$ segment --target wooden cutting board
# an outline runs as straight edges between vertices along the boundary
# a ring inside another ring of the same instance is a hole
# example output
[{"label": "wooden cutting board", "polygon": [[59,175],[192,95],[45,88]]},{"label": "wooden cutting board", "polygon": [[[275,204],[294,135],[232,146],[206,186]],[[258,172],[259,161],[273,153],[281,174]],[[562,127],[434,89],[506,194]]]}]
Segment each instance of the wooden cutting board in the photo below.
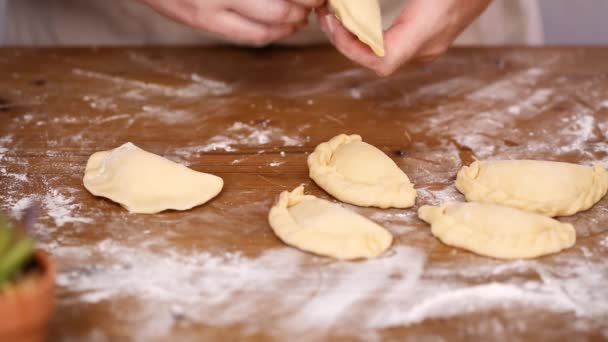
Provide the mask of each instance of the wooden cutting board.
[{"label": "wooden cutting board", "polygon": [[[527,261],[497,261],[440,244],[415,214],[419,205],[464,200],[452,185],[458,168],[475,160],[514,158],[545,159],[608,166],[608,48],[539,48],[456,49],[428,67],[409,67],[386,79],[354,66],[330,48],[248,50],[224,48],[119,48],[115,49],[0,49],[0,209],[16,217],[31,200],[39,201],[43,214],[35,232],[42,247],[55,255],[60,267],[57,310],[51,325],[51,340],[262,340],[375,339],[398,340],[599,340],[608,338],[608,198],[586,212],[560,219],[575,224],[579,236],[576,246],[560,254]],[[306,157],[316,145],[340,133],[357,133],[392,157],[414,182],[418,192],[417,207],[405,210],[384,210],[347,206],[389,229],[395,235],[395,244],[382,259],[360,262],[335,262],[284,246],[272,233],[265,216],[279,193],[303,183],[310,194],[330,198],[307,177]],[[87,157],[95,151],[111,149],[130,141],[147,150],[199,170],[223,177],[226,185],[219,198],[187,212],[168,212],[156,215],[133,215],[109,201],[91,196],[81,185]]]}]

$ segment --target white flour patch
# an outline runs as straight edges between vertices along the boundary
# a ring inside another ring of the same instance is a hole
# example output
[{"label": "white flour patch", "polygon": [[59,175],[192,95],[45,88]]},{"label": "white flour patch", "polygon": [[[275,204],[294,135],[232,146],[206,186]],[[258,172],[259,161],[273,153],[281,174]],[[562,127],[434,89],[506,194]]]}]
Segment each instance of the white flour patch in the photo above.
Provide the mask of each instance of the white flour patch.
[{"label": "white flour patch", "polygon": [[3,158],[4,159],[6,152],[10,151],[9,150],[7,146],[11,143],[13,142],[13,137],[12,135],[8,135],[6,136],[0,137],[0,160],[1,162]]},{"label": "white flour patch", "polygon": [[298,138],[300,137],[286,136],[285,135],[280,137],[281,141],[282,141],[284,146],[301,146],[303,143],[302,139]]},{"label": "white flour patch", "polygon": [[129,125],[132,123],[133,117],[131,114],[119,114],[110,116],[102,117],[97,117],[94,121],[94,122],[99,124],[120,120],[127,120],[131,123],[127,124]]},{"label": "white flour patch", "polygon": [[605,100],[601,102],[600,105],[601,108],[608,108],[608,100]]},{"label": "white flour patch", "polygon": [[87,102],[91,108],[99,110],[109,110],[113,111],[118,109],[118,106],[114,102],[112,98],[104,97],[97,95],[83,95],[83,101]]},{"label": "white flour patch", "polygon": [[569,138],[569,143],[561,145],[558,149],[561,153],[576,152],[582,152],[587,142],[592,139],[597,138],[594,132],[595,122],[595,115],[589,110],[582,110],[570,118],[571,120],[567,121],[568,125],[558,133],[563,137]]},{"label": "white flour patch", "polygon": [[416,92],[418,95],[427,96],[452,96],[462,94],[480,86],[483,84],[480,80],[478,80],[468,77],[465,76],[461,77],[457,77],[426,85],[419,88]]},{"label": "white flour patch", "polygon": [[491,100],[514,101],[524,97],[529,88],[538,82],[545,72],[541,69],[537,68],[531,68],[526,70],[518,72],[512,75],[494,82],[468,95],[468,98],[474,100]]},{"label": "white flour patch", "polygon": [[277,167],[285,163],[281,161],[274,161],[268,164],[270,165],[268,166],[273,167]]},{"label": "white flour patch", "polygon": [[413,210],[408,210],[406,211],[400,211],[396,212],[390,211],[378,211],[373,213],[369,218],[373,221],[379,224],[383,227],[389,230],[393,234],[398,236],[400,235],[404,235],[416,230],[416,229],[412,223],[417,219],[417,213]]},{"label": "white flour patch", "polygon": [[142,89],[132,89],[127,91],[121,96],[124,98],[131,100],[143,101],[148,99],[148,96],[144,95],[144,90]]},{"label": "white flour patch", "polygon": [[493,155],[496,150],[496,146],[493,144],[493,140],[489,137],[481,135],[463,134],[462,135],[458,135],[454,138],[459,144],[468,148],[473,152],[476,158],[483,159]]},{"label": "white flour patch", "polygon": [[61,227],[68,223],[90,223],[94,220],[84,217],[77,216],[73,213],[80,209],[81,205],[75,202],[75,198],[73,197],[63,195],[58,189],[49,189],[46,195],[42,198],[42,202],[47,211],[48,216],[53,219],[57,227]]},{"label": "white flour patch", "polygon": [[516,117],[521,115],[523,117],[532,117],[542,110],[546,104],[550,103],[551,98],[555,92],[551,89],[542,88],[536,90],[523,100],[519,102],[515,105],[512,105],[507,108],[507,112],[512,115]]},{"label": "white flour patch", "polygon": [[34,115],[30,113],[26,113],[28,114],[24,114],[21,116],[15,117],[15,119],[13,121],[18,124],[27,124],[33,121],[34,119]]},{"label": "white flour patch", "polygon": [[269,126],[267,122],[256,125],[252,123],[236,122],[226,129],[224,133],[210,138],[204,145],[192,147],[182,148],[175,153],[184,156],[189,156],[206,152],[221,150],[228,152],[238,151],[241,146],[263,146],[273,142],[281,141],[284,146],[301,146],[305,141],[297,136],[286,135],[281,128]]},{"label": "white flour patch", "polygon": [[165,107],[148,105],[144,105],[142,108],[143,112],[136,115],[136,117],[152,118],[168,124],[173,124],[183,122],[191,121],[196,118],[194,114],[190,112],[182,110],[171,110]]},{"label": "white flour patch", "polygon": [[457,190],[455,186],[449,186],[438,189],[431,189],[427,187],[417,189],[417,192],[420,203],[427,205],[440,205],[452,202],[462,202],[464,199],[463,195]]},{"label": "white flour patch", "polygon": [[7,173],[5,169],[1,169],[0,172],[1,173],[8,177],[10,177],[18,181],[23,182],[27,182],[28,180],[28,178],[26,174],[8,173]]},{"label": "white flour patch", "polygon": [[[199,79],[199,80],[180,87],[173,87],[154,83],[150,83],[93,71],[76,68],[71,71],[75,75],[88,78],[101,80],[138,91],[146,91],[152,94],[169,97],[194,98],[210,95],[223,95],[231,92],[233,90],[228,85],[222,82],[209,79]],[[140,92],[139,96],[143,96]]]},{"label": "white flour patch", "polygon": [[[180,252],[174,249],[148,248],[167,244],[160,241],[141,246],[131,247],[113,239],[91,246],[62,246],[54,244],[48,246],[59,260],[66,260],[71,266],[63,267],[58,279],[63,300],[90,303],[130,298],[139,303],[126,313],[116,311],[116,319],[131,323],[134,340],[167,337],[175,324],[184,320],[218,326],[243,324],[248,332],[270,331],[280,336],[314,339],[323,337],[329,330],[349,336],[374,336],[376,329],[415,324],[429,319],[446,318],[524,305],[529,310],[572,312],[581,325],[599,322],[608,314],[608,289],[604,286],[608,279],[608,264],[583,258],[577,253],[554,257],[553,267],[537,261],[500,262],[492,259],[477,260],[473,263],[427,263],[425,253],[418,249],[396,245],[383,258],[358,262],[339,262],[313,257],[290,248],[272,249],[255,258],[244,257],[237,253]],[[465,281],[498,275],[503,280],[484,283]],[[356,325],[347,325],[349,330],[336,331],[339,322],[356,322]],[[522,321],[510,322],[511,328],[524,324],[526,317]],[[520,276],[531,272],[538,276],[532,278]],[[602,243],[608,245],[608,237]]]}]

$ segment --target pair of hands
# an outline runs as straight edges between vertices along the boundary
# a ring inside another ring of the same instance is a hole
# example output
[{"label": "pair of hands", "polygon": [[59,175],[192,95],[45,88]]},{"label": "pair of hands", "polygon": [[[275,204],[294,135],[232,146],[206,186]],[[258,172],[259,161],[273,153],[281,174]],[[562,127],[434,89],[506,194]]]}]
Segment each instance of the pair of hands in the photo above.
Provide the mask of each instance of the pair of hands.
[{"label": "pair of hands", "polygon": [[283,39],[295,33],[306,25],[310,12],[315,10],[321,27],[332,43],[339,51],[352,60],[373,70],[380,75],[389,75],[402,65],[409,62],[428,63],[442,55],[462,31],[487,7],[491,0],[409,0],[406,6],[394,23],[385,33],[386,57],[380,58],[343,27],[337,19],[328,10],[324,0],[140,0],[162,14],[197,29],[222,36],[230,40],[246,44],[261,46]]}]

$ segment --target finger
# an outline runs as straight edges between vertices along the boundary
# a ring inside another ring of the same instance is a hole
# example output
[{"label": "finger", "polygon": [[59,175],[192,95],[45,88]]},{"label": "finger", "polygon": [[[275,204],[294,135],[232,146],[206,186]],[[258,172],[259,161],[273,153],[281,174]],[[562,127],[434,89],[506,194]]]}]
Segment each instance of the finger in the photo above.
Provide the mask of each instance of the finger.
[{"label": "finger", "polygon": [[316,10],[319,24],[321,28],[335,47],[348,58],[357,63],[372,69],[376,69],[380,63],[380,58],[376,56],[370,48],[362,42],[345,28],[334,15],[329,12],[326,7],[322,7]]},{"label": "finger", "polygon": [[213,17],[215,18],[207,25],[203,28],[209,31],[223,36],[232,41],[259,46],[262,46],[289,36],[295,32],[296,27],[288,24],[270,26],[263,23],[257,22],[244,17],[237,13],[230,11],[223,11]]},{"label": "finger", "polygon": [[405,63],[416,55],[426,41],[430,38],[432,30],[429,24],[429,18],[425,17],[423,12],[417,10],[416,3],[407,6],[389,29],[385,32],[385,41],[386,55],[381,64],[375,69],[378,74],[386,76],[392,74],[397,68]]},{"label": "finger", "polygon": [[282,24],[299,23],[303,21],[308,17],[309,11],[303,7],[285,0],[233,0],[228,8],[247,18],[264,23],[271,24]]}]

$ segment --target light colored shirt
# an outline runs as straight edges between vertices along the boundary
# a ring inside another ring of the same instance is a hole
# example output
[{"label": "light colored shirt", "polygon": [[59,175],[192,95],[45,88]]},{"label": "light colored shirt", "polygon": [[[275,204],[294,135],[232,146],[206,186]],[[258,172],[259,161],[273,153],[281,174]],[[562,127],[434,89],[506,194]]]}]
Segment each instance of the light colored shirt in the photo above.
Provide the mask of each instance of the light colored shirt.
[{"label": "light colored shirt", "polygon": [[[206,33],[197,31],[160,15],[146,5],[136,0],[8,0],[6,11],[5,43],[9,45],[20,46],[105,45],[182,45],[225,43],[223,39]],[[542,25],[541,18],[536,0],[494,0],[487,10],[457,38],[456,44],[494,45],[503,44],[539,44],[543,42]],[[315,21],[311,19],[311,24],[295,35],[278,44],[307,44],[327,42],[326,38],[319,29]],[[389,25],[405,4],[406,0],[381,0],[385,27]]]}]

